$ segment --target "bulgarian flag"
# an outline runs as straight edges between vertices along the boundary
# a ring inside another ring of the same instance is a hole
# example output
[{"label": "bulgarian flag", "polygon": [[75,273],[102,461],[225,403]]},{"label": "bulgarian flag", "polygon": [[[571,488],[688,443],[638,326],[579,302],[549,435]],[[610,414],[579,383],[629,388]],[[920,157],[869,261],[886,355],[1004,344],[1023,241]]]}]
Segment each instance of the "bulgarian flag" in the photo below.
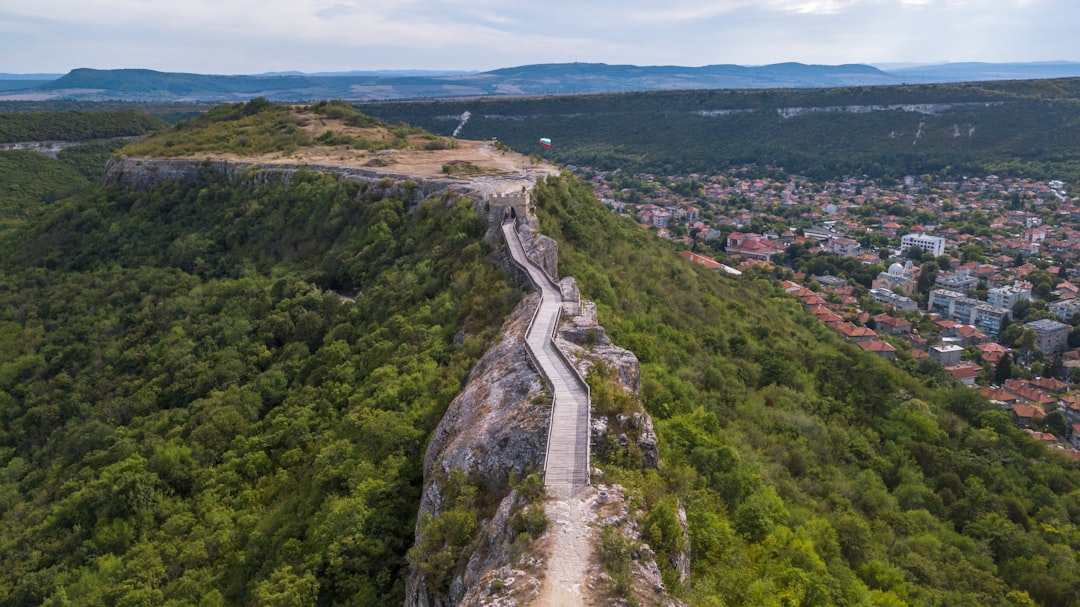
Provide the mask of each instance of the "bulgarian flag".
[{"label": "bulgarian flag", "polygon": [[539,144],[544,147],[549,148],[553,145],[550,138],[542,138],[539,140]]}]

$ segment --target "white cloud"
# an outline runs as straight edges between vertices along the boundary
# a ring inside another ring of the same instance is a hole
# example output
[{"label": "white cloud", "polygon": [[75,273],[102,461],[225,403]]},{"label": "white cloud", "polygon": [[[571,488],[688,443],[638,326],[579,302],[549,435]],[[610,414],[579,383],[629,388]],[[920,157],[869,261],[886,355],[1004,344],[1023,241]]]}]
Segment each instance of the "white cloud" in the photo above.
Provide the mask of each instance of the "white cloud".
[{"label": "white cloud", "polygon": [[1080,15],[1080,4],[1072,0],[668,0],[659,9],[655,0],[550,0],[541,4],[502,0],[190,0],[166,3],[156,0],[0,0],[0,49],[0,71],[62,71],[78,65],[127,66],[222,73],[250,71],[399,68],[483,69],[528,63],[563,61],[600,61],[615,63],[703,65],[709,63],[759,64],[786,61],[825,63],[905,61],[1080,59],[1080,43],[1068,30]]}]

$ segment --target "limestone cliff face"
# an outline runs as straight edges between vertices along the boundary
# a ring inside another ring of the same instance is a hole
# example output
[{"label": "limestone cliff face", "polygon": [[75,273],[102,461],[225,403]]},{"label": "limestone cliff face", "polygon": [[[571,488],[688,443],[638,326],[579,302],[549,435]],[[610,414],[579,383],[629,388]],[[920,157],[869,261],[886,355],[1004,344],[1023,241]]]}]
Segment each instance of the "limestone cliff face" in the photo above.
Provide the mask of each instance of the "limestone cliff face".
[{"label": "limestone cliff face", "polygon": [[432,437],[425,456],[425,484],[417,524],[418,543],[421,538],[423,517],[436,517],[447,508],[444,479],[454,470],[467,474],[478,484],[496,493],[499,503],[493,516],[480,522],[477,536],[456,563],[448,589],[434,589],[416,567],[411,570],[407,583],[406,607],[445,607],[476,603],[486,585],[479,584],[480,580],[502,571],[506,576],[514,577],[510,569],[512,545],[515,536],[508,521],[522,505],[520,496],[506,486],[512,472],[518,479],[529,472],[542,471],[551,401],[536,369],[532,367],[524,346],[524,335],[539,298],[535,294],[523,299],[504,326],[501,340],[487,351],[471,372],[465,388],[452,402]]},{"label": "limestone cliff face", "polygon": [[472,188],[467,180],[455,179],[420,179],[409,175],[369,169],[323,165],[280,163],[262,163],[222,160],[186,159],[159,159],[113,158],[106,165],[104,184],[125,187],[145,188],[154,186],[170,180],[183,181],[196,181],[200,175],[208,172],[222,175],[228,178],[247,176],[255,184],[267,183],[274,178],[287,183],[297,171],[319,172],[336,175],[343,179],[383,183],[389,188],[407,192],[414,202],[418,202],[430,196],[447,191],[455,191],[479,199],[483,193]]},{"label": "limestone cliff face", "polygon": [[536,230],[536,225],[520,222],[517,229],[526,253],[530,259],[537,264],[555,281],[559,282],[558,269],[558,246],[557,242]]}]

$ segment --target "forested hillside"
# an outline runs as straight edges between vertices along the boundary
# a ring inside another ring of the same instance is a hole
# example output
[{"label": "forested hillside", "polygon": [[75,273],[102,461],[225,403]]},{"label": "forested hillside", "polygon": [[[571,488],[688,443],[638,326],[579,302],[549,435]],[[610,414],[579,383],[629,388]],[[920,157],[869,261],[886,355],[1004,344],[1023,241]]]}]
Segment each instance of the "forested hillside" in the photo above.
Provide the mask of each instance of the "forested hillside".
[{"label": "forested hillside", "polygon": [[135,110],[91,111],[66,110],[53,112],[22,112],[0,113],[0,143],[54,140],[72,141],[141,135],[166,127],[165,123],[147,113]]},{"label": "forested hillside", "polygon": [[[901,360],[898,366],[922,373],[916,377],[840,339],[770,281],[762,278],[731,278],[688,263],[630,221],[616,219],[573,179],[543,183],[537,192],[543,231],[560,241],[560,272],[578,278],[585,296],[597,300],[600,319],[616,343],[634,351],[642,362],[643,402],[656,421],[664,465],[658,475],[625,465],[634,459],[610,445],[604,482],[618,481],[638,491],[649,514],[643,526],[656,553],[676,555],[683,545],[674,513],[676,497],[686,506],[690,529],[693,585],[681,588],[693,605],[805,605],[1070,606],[1080,601],[1080,529],[1080,473],[1067,458],[1036,443],[975,391],[939,379],[936,363]],[[618,406],[600,375],[591,378],[596,407]]]},{"label": "forested hillside", "polygon": [[[1079,154],[1073,134],[1080,123],[1080,79],[1061,80],[839,88],[820,90],[743,90],[679,91],[576,96],[362,104],[362,111],[391,122],[402,120],[448,136],[461,123],[460,137],[480,139],[498,138],[515,150],[540,153],[559,162],[609,169],[666,174],[713,172],[741,164],[771,165],[816,178],[862,173],[874,177],[930,173],[968,174],[993,172],[1077,181]],[[550,137],[554,145],[547,151],[536,144],[539,137]]]},{"label": "forested hillside", "polygon": [[[406,552],[411,545],[421,482],[421,453],[429,433],[484,347],[521,294],[487,259],[482,222],[466,200],[432,200],[410,210],[404,189],[338,181],[331,177],[300,173],[288,185],[227,182],[209,175],[197,183],[174,183],[146,191],[95,189],[55,204],[30,227],[0,238],[0,517],[0,605],[400,605]],[[356,295],[346,302],[329,287]]]},{"label": "forested hillside", "polygon": [[[100,182],[108,156],[122,146],[121,141],[91,141],[64,148],[55,159],[30,150],[0,150],[0,231],[16,226],[35,216],[51,203],[73,194],[91,182]],[[66,110],[54,112],[34,112],[0,113],[0,143],[54,141],[73,142],[143,135],[166,126],[164,122],[144,112],[135,110],[113,110],[91,111]]]},{"label": "forested hillside", "polygon": [[44,206],[61,198],[72,195],[88,184],[88,180],[71,165],[28,150],[0,151],[0,232],[21,224],[28,218],[35,216]]}]

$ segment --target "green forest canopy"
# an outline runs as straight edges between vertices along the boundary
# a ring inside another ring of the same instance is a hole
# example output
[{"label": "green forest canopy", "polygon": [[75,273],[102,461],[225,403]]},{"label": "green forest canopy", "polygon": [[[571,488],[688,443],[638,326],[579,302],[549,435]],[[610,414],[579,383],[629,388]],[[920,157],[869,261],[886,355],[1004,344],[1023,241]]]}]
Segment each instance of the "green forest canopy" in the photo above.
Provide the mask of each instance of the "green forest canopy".
[{"label": "green forest canopy", "polygon": [[[941,172],[954,175],[989,173],[1079,181],[1077,149],[1072,135],[1080,123],[1080,79],[817,89],[679,91],[503,99],[360,103],[364,112],[391,122],[400,120],[449,136],[467,110],[471,117],[460,132],[463,138],[486,139],[494,137],[520,152],[539,153],[558,162],[600,168],[667,175],[700,172],[710,173],[747,164],[778,166],[792,173],[821,178],[864,174],[877,178]],[[535,141],[543,135],[555,143],[550,150],[541,150]]]},{"label": "green forest canopy", "polygon": [[[402,603],[405,553],[411,543],[421,483],[421,460],[416,455],[473,363],[520,294],[486,258],[481,220],[466,201],[435,199],[410,210],[407,200],[379,186],[300,174],[289,184],[255,186],[213,178],[142,191],[95,189],[53,206],[35,225],[0,240],[4,262],[0,278],[0,603],[7,605],[63,604],[100,605],[326,604],[381,605]],[[355,303],[344,303],[328,287],[356,293]]]}]

